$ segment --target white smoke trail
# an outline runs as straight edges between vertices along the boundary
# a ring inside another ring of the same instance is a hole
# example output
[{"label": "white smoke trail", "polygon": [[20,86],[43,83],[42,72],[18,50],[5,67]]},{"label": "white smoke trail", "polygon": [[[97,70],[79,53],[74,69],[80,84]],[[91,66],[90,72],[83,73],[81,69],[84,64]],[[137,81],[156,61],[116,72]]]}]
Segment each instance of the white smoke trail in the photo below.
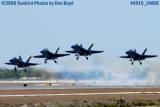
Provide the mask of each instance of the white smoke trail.
[{"label": "white smoke trail", "polygon": [[132,66],[128,60],[124,60],[117,57],[117,58],[97,57],[94,56],[88,61],[83,58],[79,61],[73,60],[67,60],[67,62],[65,62],[63,69],[55,70],[54,69],[53,76],[53,77],[57,79],[76,80],[80,80],[97,81],[101,81],[101,84],[106,85],[160,85],[160,67],[158,62],[152,59],[153,60],[148,60],[143,62],[143,65],[139,65],[138,61],[137,63],[136,63]]}]

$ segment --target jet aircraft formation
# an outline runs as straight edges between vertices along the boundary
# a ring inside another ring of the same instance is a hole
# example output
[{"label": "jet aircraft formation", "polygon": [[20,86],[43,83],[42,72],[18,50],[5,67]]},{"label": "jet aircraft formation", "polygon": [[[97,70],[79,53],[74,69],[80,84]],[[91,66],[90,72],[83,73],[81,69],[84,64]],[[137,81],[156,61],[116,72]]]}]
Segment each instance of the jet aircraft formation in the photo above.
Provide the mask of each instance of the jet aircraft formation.
[{"label": "jet aircraft formation", "polygon": [[[78,44],[76,44],[71,46],[72,50],[65,51],[69,54],[63,53],[65,54],[59,54],[58,52],[60,48],[56,48],[58,49],[54,52],[56,53],[51,52],[49,49],[44,49],[40,51],[41,55],[32,56],[34,57],[32,58],[42,58],[44,59],[44,63],[46,64],[48,60],[52,60],[56,63],[57,63],[57,59],[60,57],[62,57],[67,56],[71,54],[75,54],[77,60],[78,60],[80,56],[84,56],[88,61],[89,58],[87,57],[92,55],[93,54],[101,53],[105,52],[103,51],[92,50],[93,44],[90,45],[88,49],[84,48],[81,43],[80,45]],[[126,51],[127,56],[120,56],[120,58],[126,58],[130,59],[132,66],[134,63],[134,61],[139,61],[140,65],[142,65],[142,62],[141,61],[146,59],[147,58],[157,57],[157,55],[145,55],[145,54],[147,50],[147,47],[142,54],[137,53],[137,51],[136,50],[132,50]],[[14,68],[14,71],[17,71],[17,68],[23,68],[25,72],[27,67],[39,65],[38,63],[31,63],[29,62],[32,57],[31,58],[31,55],[26,62],[23,61],[21,56],[18,57],[20,58],[17,58],[15,57],[10,60],[8,60],[10,61],[4,64],[16,66]]]},{"label": "jet aircraft formation", "polygon": [[[66,51],[67,53],[71,53],[75,54],[75,55],[77,58],[78,61],[79,56],[83,56],[86,57],[87,61],[88,60],[88,56],[93,55],[91,54],[101,53],[104,51],[100,51],[92,50],[90,49],[94,46],[93,45],[92,43],[91,46],[87,49],[83,48],[82,44],[79,45],[77,44],[70,47],[74,50],[70,51]],[[60,57],[62,57],[70,55],[71,54],[59,54],[58,52],[60,48],[57,48],[56,52],[54,53],[52,52],[48,49],[44,49],[40,51],[41,55],[37,55],[32,57],[35,58],[42,58],[44,59],[44,63],[46,64],[48,60],[53,60],[56,64],[57,62],[56,58],[57,60]],[[16,66],[14,68],[14,71],[17,71],[17,68],[23,68],[26,73],[26,67],[35,66],[40,64],[35,63],[31,63],[29,62],[31,58],[31,55],[26,62],[23,61],[21,56],[18,57],[20,58],[15,58],[17,57],[10,59],[12,60],[8,60],[10,61],[4,64]]]}]

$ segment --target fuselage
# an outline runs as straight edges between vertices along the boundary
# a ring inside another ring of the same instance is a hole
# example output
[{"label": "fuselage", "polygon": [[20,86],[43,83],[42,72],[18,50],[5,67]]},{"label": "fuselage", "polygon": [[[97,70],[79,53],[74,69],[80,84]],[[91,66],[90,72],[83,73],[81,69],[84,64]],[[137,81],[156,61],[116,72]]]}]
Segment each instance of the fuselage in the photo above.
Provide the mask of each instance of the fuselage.
[{"label": "fuselage", "polygon": [[136,60],[144,60],[145,58],[144,59],[143,55],[138,54],[136,51],[130,50],[125,53],[127,54],[129,58]]},{"label": "fuselage", "polygon": [[77,44],[70,47],[73,49],[78,55],[79,53],[79,56],[87,56],[91,55],[91,51],[85,49],[81,46],[80,46]]},{"label": "fuselage", "polygon": [[34,65],[38,65],[36,64],[27,62],[23,62],[21,59],[17,59],[16,57],[14,58],[10,60],[9,59],[10,65],[14,65],[20,68],[28,67]]},{"label": "fuselage", "polygon": [[56,59],[57,57],[52,53],[48,50],[47,49],[43,49],[40,53],[47,59],[51,60],[52,59]]}]

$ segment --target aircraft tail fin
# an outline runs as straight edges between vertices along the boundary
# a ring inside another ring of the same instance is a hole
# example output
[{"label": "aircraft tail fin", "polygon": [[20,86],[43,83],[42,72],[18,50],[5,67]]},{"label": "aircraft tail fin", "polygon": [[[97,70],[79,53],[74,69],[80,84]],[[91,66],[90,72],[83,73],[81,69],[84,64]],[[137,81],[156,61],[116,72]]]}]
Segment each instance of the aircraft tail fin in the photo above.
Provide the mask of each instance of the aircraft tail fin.
[{"label": "aircraft tail fin", "polygon": [[92,50],[90,49],[94,46],[93,45],[92,43],[88,49],[88,50]]},{"label": "aircraft tail fin", "polygon": [[147,50],[147,47],[142,54],[142,55],[146,55],[145,54]]},{"label": "aircraft tail fin", "polygon": [[56,54],[57,54],[60,48],[58,47],[55,53]]},{"label": "aircraft tail fin", "polygon": [[82,44],[80,44],[80,47],[83,48]]},{"label": "aircraft tail fin", "polygon": [[23,61],[22,60],[22,57],[20,56],[19,55],[19,60]]},{"label": "aircraft tail fin", "polygon": [[27,60],[26,62],[28,63],[32,57],[31,55]]}]

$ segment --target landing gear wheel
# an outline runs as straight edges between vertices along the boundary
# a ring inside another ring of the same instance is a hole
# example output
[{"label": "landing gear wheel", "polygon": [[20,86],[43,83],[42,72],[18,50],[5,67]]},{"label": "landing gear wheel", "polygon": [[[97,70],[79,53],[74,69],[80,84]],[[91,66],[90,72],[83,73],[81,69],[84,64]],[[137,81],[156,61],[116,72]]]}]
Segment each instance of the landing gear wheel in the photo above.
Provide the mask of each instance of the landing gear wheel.
[{"label": "landing gear wheel", "polygon": [[23,84],[24,87],[28,87],[27,86],[26,82],[25,84]]},{"label": "landing gear wheel", "polygon": [[54,62],[57,63],[56,59]]},{"label": "landing gear wheel", "polygon": [[28,70],[24,69],[25,72]]},{"label": "landing gear wheel", "polygon": [[80,57],[75,58],[78,60],[79,58]]},{"label": "landing gear wheel", "polygon": [[15,66],[14,70],[16,73],[17,70]]},{"label": "landing gear wheel", "polygon": [[142,65],[142,62],[140,62],[140,65]]},{"label": "landing gear wheel", "polygon": [[45,59],[44,61],[45,65],[47,63],[47,59]]},{"label": "landing gear wheel", "polygon": [[132,61],[131,65],[135,64],[133,63]]},{"label": "landing gear wheel", "polygon": [[90,58],[86,57],[87,60]]}]

